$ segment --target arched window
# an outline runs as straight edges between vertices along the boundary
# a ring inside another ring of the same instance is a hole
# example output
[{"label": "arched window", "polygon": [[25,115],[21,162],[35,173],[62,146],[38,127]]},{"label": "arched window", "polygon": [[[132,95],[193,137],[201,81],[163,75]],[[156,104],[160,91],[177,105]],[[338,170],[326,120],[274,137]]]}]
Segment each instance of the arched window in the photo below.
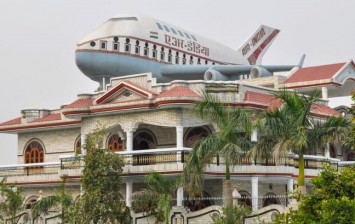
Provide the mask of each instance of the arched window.
[{"label": "arched window", "polygon": [[81,136],[79,135],[75,141],[75,144],[74,149],[75,155],[78,155],[82,153],[81,148]]},{"label": "arched window", "polygon": [[25,163],[40,163],[44,162],[44,148],[39,141],[35,140],[27,144],[26,148],[25,149]]},{"label": "arched window", "polygon": [[126,38],[125,49],[126,52],[130,52],[130,39],[128,38]]},{"label": "arched window", "polygon": [[209,129],[205,127],[197,127],[193,128],[190,128],[186,133],[184,139],[184,146],[187,147],[192,147],[195,143],[195,142],[204,137],[206,137],[211,133]]},{"label": "arched window", "polygon": [[143,130],[139,130],[139,131],[135,133],[133,142],[133,146],[134,150],[138,150],[151,149],[156,148],[157,143],[154,134],[148,130],[144,129]]},{"label": "arched window", "polygon": [[241,196],[240,200],[239,198],[238,200],[238,204],[241,206],[250,206],[251,208],[252,204],[251,201],[251,197],[249,193],[245,191],[239,191],[239,192]]},{"label": "arched window", "polygon": [[30,209],[32,208],[34,203],[38,200],[39,197],[37,196],[32,196],[30,197],[26,200],[24,204],[25,204],[25,209]]},{"label": "arched window", "polygon": [[273,193],[269,193],[265,195],[263,203],[263,207],[265,207],[272,204],[280,204],[275,194]]},{"label": "arched window", "polygon": [[112,152],[121,151],[123,150],[123,143],[121,139],[118,134],[112,134],[108,139],[108,150],[109,148]]},{"label": "arched window", "polygon": [[165,60],[165,56],[164,47],[161,47],[160,58],[161,61],[164,61]]},{"label": "arched window", "polygon": [[172,63],[172,53],[171,49],[169,49],[168,54],[168,62],[171,63]]}]

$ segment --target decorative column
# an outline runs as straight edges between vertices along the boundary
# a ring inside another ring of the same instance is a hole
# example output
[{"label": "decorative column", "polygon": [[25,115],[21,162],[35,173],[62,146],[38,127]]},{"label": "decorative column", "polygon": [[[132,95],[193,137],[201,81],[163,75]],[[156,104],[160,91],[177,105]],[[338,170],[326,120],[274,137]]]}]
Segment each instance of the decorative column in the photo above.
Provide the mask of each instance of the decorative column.
[{"label": "decorative column", "polygon": [[183,150],[183,126],[176,126],[176,140],[177,156],[177,162],[183,162],[183,153],[182,148]]},{"label": "decorative column", "polygon": [[322,93],[322,99],[327,100],[328,100],[328,91],[327,87],[321,87]]},{"label": "decorative column", "polygon": [[183,202],[184,194],[183,187],[179,187],[177,190],[177,206],[183,206]]},{"label": "decorative column", "polygon": [[251,136],[251,141],[256,142],[257,142],[257,130],[254,129]]},{"label": "decorative column", "polygon": [[288,200],[288,204],[292,204],[292,198],[289,196],[292,196],[293,192],[294,188],[293,190],[294,181],[291,177],[289,180],[288,178],[287,185],[287,190]]},{"label": "decorative column", "polygon": [[87,134],[81,134],[81,140],[80,138],[81,144],[81,153],[82,155],[86,155],[86,148],[87,138]]},{"label": "decorative column", "polygon": [[327,142],[324,153],[325,158],[329,159],[330,157],[331,159],[330,154],[330,144],[328,143]]},{"label": "decorative column", "polygon": [[133,131],[131,130],[126,132],[127,137],[126,142],[126,151],[133,151]]},{"label": "decorative column", "polygon": [[254,211],[258,210],[258,177],[251,177],[252,189],[252,211]]},{"label": "decorative column", "polygon": [[132,180],[127,180],[126,183],[126,206],[131,207],[132,207],[132,193],[133,185]]}]

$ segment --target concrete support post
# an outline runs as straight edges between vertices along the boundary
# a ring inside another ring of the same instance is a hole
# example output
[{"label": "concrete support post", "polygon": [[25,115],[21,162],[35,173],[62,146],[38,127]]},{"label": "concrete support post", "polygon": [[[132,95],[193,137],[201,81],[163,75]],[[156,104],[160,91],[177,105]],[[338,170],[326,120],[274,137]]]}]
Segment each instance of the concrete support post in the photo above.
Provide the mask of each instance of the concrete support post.
[{"label": "concrete support post", "polygon": [[126,206],[131,207],[132,207],[132,194],[133,184],[131,180],[127,180],[126,185]]},{"label": "concrete support post", "polygon": [[86,155],[86,148],[87,138],[87,134],[81,134],[81,140],[80,138],[81,144],[81,153],[82,155]]},{"label": "concrete support post", "polygon": [[177,190],[177,206],[183,206],[183,202],[184,194],[183,187],[179,187]]},{"label": "concrete support post", "polygon": [[183,145],[183,126],[176,126],[176,147],[178,151],[177,150],[176,160],[179,164],[179,162],[183,162],[183,154],[182,156],[183,152],[182,153]]},{"label": "concrete support post", "polygon": [[252,187],[252,211],[254,211],[258,210],[258,177],[251,177]]},{"label": "concrete support post", "polygon": [[127,134],[126,145],[126,151],[133,151],[133,131],[127,131],[126,134]]},{"label": "concrete support post", "polygon": [[327,100],[328,100],[328,91],[327,87],[323,87],[321,88],[322,92],[322,99]]},{"label": "concrete support post", "polygon": [[[293,190],[294,181],[291,177],[289,180],[288,178],[287,185],[287,189],[288,193],[287,191],[288,196],[291,196],[293,194],[294,188]],[[289,197],[288,200],[288,204],[292,204],[293,203],[292,198]]]},{"label": "concrete support post", "polygon": [[327,142],[326,147],[324,153],[325,158],[329,158],[327,159],[331,158],[330,155],[330,144],[328,143]]}]

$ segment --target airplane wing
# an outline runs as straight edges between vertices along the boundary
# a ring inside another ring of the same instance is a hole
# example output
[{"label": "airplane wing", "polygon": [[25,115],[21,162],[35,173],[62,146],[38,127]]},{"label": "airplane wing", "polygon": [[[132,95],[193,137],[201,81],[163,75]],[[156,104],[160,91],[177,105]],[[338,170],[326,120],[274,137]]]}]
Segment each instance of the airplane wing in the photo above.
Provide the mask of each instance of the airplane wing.
[{"label": "airplane wing", "polygon": [[161,68],[161,75],[172,80],[180,79],[193,80],[218,80],[222,81],[235,80],[239,80],[241,75],[250,75],[251,78],[270,76],[275,72],[289,71],[293,68],[300,65],[163,65]]}]

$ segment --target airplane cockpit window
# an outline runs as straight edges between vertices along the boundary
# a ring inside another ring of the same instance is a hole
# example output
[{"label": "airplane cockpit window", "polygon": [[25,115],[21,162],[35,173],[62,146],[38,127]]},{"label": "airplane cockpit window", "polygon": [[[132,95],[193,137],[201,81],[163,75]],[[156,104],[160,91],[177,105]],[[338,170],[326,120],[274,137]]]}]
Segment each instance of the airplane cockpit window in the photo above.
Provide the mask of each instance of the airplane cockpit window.
[{"label": "airplane cockpit window", "polygon": [[160,23],[156,23],[156,24],[160,30],[163,30],[163,28]]},{"label": "airplane cockpit window", "polygon": [[137,21],[138,20],[137,17],[121,17],[119,18],[112,18],[109,20],[114,21]]},{"label": "airplane cockpit window", "polygon": [[126,38],[125,49],[126,52],[130,52],[130,39],[128,38]]},{"label": "airplane cockpit window", "polygon": [[193,64],[193,56],[190,56],[190,64]]},{"label": "airplane cockpit window", "polygon": [[100,48],[104,50],[106,50],[107,42],[108,41],[100,41]]},{"label": "airplane cockpit window", "polygon": [[175,33],[177,36],[177,33],[175,29],[171,28],[170,28],[174,35]]},{"label": "airplane cockpit window", "polygon": [[91,47],[95,47],[96,43],[93,41],[91,41],[90,44]]},{"label": "airplane cockpit window", "polygon": [[195,36],[190,34],[190,35],[194,41],[198,41],[197,40]]},{"label": "airplane cockpit window", "polygon": [[179,30],[178,31],[179,35],[183,37],[184,37],[183,33]]},{"label": "airplane cockpit window", "polygon": [[165,25],[163,25],[164,29],[168,32],[170,32],[170,29]]},{"label": "airplane cockpit window", "polygon": [[115,37],[113,38],[114,42],[118,42],[119,38],[117,37]]},{"label": "airplane cockpit window", "polygon": [[184,31],[185,36],[189,39],[191,39],[189,35],[190,34],[188,34],[185,32]]},{"label": "airplane cockpit window", "polygon": [[201,64],[201,59],[199,58],[198,57],[197,64]]},{"label": "airplane cockpit window", "polygon": [[205,62],[206,66],[208,63],[208,61],[206,59]]}]

